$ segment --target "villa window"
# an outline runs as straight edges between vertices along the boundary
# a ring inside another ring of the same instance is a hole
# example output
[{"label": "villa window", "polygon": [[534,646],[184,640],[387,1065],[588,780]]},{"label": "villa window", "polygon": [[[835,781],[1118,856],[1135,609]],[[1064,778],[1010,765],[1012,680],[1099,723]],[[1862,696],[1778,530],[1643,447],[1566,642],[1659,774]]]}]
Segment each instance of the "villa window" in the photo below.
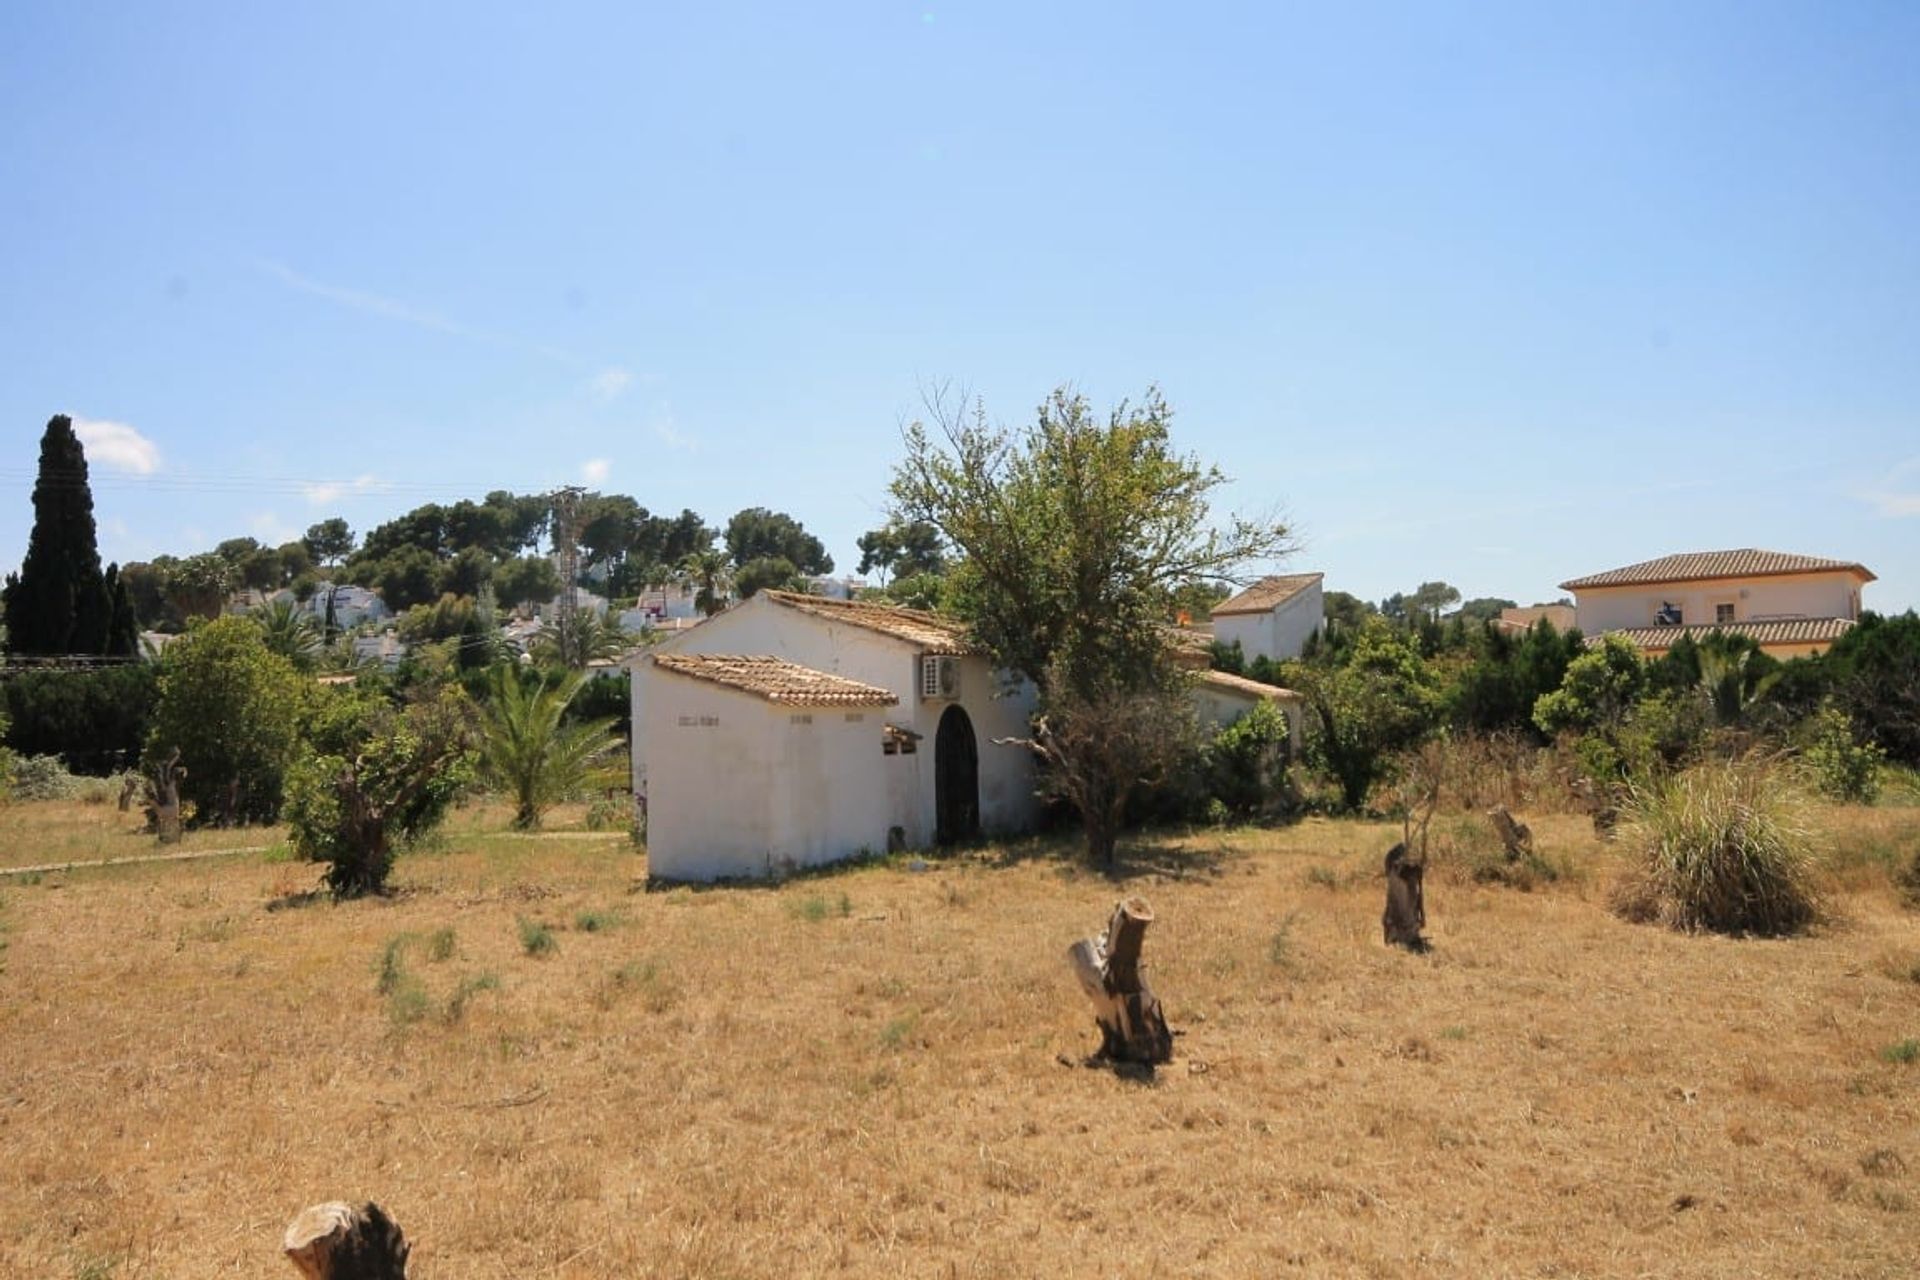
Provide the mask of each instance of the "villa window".
[{"label": "villa window", "polygon": [[1654,613],[1654,625],[1659,626],[1684,626],[1684,613],[1681,605],[1676,603],[1662,601]]},{"label": "villa window", "polygon": [[1731,603],[1716,603],[1715,608],[1715,623],[1721,625],[1732,624],[1735,620],[1735,605]]}]

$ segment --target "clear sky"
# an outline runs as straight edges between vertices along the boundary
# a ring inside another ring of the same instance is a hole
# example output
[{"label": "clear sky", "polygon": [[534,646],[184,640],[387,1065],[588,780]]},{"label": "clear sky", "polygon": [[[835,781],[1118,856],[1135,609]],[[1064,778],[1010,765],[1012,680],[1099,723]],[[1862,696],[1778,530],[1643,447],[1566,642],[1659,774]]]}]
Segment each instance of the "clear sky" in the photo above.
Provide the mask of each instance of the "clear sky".
[{"label": "clear sky", "polygon": [[1157,382],[1175,407],[1178,442],[1232,475],[1229,505],[1285,511],[1306,542],[1291,566],[1370,599],[1441,577],[1473,595],[1552,599],[1559,580],[1671,552],[1751,546],[1859,560],[1879,575],[1866,603],[1888,612],[1920,604],[1920,4],[1398,5],[940,3],[495,5],[11,4],[0,8],[0,568],[24,554],[36,439],[53,412],[88,419],[103,554],[121,560],[194,552],[241,533],[279,542],[336,513],[361,531],[420,502],[581,482],[718,522],[749,504],[792,512],[851,570],[857,535],[880,522],[900,428],[931,383],[964,385],[1012,424],[1062,381],[1106,404]]}]

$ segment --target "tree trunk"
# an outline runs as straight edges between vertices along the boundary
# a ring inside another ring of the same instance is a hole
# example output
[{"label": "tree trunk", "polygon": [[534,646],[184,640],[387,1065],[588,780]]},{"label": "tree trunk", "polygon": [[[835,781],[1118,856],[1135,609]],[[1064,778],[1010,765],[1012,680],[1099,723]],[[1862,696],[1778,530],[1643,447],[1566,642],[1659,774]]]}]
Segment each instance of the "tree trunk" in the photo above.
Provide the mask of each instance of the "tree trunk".
[{"label": "tree trunk", "polygon": [[286,1230],[283,1242],[284,1254],[306,1280],[405,1280],[410,1247],[398,1225],[377,1205],[369,1201],[357,1209],[341,1201],[314,1205],[297,1216]]},{"label": "tree trunk", "polygon": [[1490,810],[1488,815],[1502,842],[1507,860],[1513,862],[1532,857],[1534,850],[1531,832],[1527,825],[1520,822],[1502,805]]},{"label": "tree trunk", "polygon": [[1158,1000],[1139,975],[1139,959],[1146,929],[1155,917],[1145,900],[1133,896],[1117,904],[1105,935],[1078,941],[1068,949],[1069,962],[1094,1008],[1104,1041],[1094,1059],[1150,1065],[1166,1063],[1172,1059],[1172,1034],[1167,1025]]},{"label": "tree trunk", "polygon": [[154,769],[153,821],[159,844],[178,843],[182,837],[179,784],[186,771],[178,766],[181,750],[176,747],[167,759]]}]

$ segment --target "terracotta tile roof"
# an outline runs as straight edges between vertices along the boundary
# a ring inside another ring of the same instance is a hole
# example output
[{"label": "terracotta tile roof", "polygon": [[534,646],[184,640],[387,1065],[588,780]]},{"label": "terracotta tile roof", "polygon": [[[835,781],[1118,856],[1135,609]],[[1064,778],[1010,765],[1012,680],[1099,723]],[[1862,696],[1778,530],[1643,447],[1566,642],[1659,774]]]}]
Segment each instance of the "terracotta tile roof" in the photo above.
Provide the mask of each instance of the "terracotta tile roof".
[{"label": "terracotta tile roof", "polygon": [[888,690],[769,656],[712,655],[685,655],[674,653],[656,653],[652,660],[659,669],[760,696],[771,702],[803,706],[880,706],[897,704],[898,698]]},{"label": "terracotta tile roof", "polygon": [[1739,578],[1843,570],[1855,571],[1871,582],[1876,576],[1856,562],[1745,548],[1725,551],[1675,554],[1563,582],[1560,588],[1569,590],[1628,585],[1644,585],[1710,579]]},{"label": "terracotta tile roof", "polygon": [[1201,683],[1221,689],[1247,694],[1278,701],[1297,701],[1302,696],[1294,691],[1219,670],[1210,670],[1200,674]]},{"label": "terracotta tile roof", "polygon": [[1210,610],[1211,616],[1264,613],[1283,603],[1307,588],[1322,581],[1324,576],[1320,573],[1267,576]]},{"label": "terracotta tile roof", "polygon": [[1168,646],[1175,664],[1183,668],[1204,669],[1211,665],[1213,637],[1190,628],[1164,626],[1161,633]]},{"label": "terracotta tile roof", "polygon": [[766,591],[761,593],[774,602],[807,614],[869,630],[907,642],[930,654],[965,655],[982,652],[967,638],[967,625],[959,620],[924,611],[860,601],[848,601],[784,591]]},{"label": "terracotta tile roof", "polygon": [[[1749,637],[1762,646],[1830,643],[1843,635],[1855,625],[1851,620],[1840,618],[1806,618],[1717,624],[1702,624],[1618,629],[1604,634],[1621,636],[1642,650],[1664,650],[1670,648],[1683,634],[1697,641],[1716,631]],[[1600,643],[1604,636],[1593,636],[1586,641],[1590,646]]]}]

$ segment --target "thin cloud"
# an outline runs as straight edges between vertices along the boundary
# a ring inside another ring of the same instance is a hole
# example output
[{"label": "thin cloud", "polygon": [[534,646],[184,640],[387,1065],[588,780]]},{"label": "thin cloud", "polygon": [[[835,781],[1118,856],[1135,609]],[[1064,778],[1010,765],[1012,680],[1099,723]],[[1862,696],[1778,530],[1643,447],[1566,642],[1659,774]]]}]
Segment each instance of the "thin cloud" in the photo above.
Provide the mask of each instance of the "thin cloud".
[{"label": "thin cloud", "polygon": [[589,381],[589,391],[593,398],[602,403],[607,403],[618,397],[628,390],[634,379],[633,374],[628,370],[617,367],[610,367],[596,375]]},{"label": "thin cloud", "polygon": [[663,407],[654,417],[650,424],[653,434],[669,449],[687,452],[697,452],[699,447],[697,438],[680,430],[678,423],[671,410]]},{"label": "thin cloud", "polygon": [[315,506],[322,506],[336,501],[343,497],[363,495],[380,491],[385,487],[384,482],[370,474],[364,474],[349,481],[322,481],[303,484],[301,490],[308,503]]},{"label": "thin cloud", "polygon": [[249,527],[252,535],[268,546],[280,545],[297,540],[301,536],[299,531],[272,512],[263,512],[252,516]]},{"label": "thin cloud", "polygon": [[337,286],[313,279],[271,259],[257,259],[256,266],[291,289],[325,300],[339,306],[429,331],[441,333],[479,343],[529,352],[575,367],[586,366],[588,362],[572,352],[546,344],[528,341],[470,325],[396,299],[370,292]]},{"label": "thin cloud", "polygon": [[581,475],[584,482],[590,485],[603,485],[610,475],[611,465],[609,460],[602,458],[587,460],[581,467]]},{"label": "thin cloud", "polygon": [[1895,519],[1920,516],[1920,458],[1913,458],[1900,464],[1887,473],[1888,487],[1864,492],[1856,495],[1882,517]]},{"label": "thin cloud", "polygon": [[72,421],[75,433],[85,447],[89,460],[117,471],[141,475],[151,475],[160,468],[161,458],[157,445],[130,425],[124,423],[89,419],[76,416]]}]

